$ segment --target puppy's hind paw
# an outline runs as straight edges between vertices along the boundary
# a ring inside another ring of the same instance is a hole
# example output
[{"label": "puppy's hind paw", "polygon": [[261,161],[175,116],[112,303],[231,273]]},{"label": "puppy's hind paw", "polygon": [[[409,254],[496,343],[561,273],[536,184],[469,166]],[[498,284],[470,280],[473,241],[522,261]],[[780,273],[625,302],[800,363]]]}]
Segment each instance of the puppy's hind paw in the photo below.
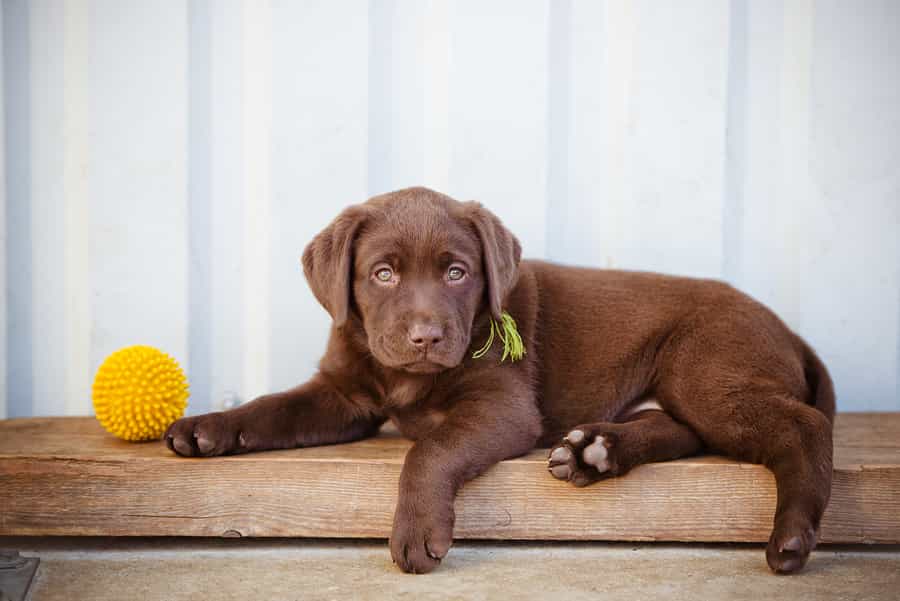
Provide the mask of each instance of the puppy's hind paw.
[{"label": "puppy's hind paw", "polygon": [[817,536],[815,530],[809,526],[788,525],[784,526],[778,525],[773,531],[766,549],[766,558],[769,566],[775,573],[786,574],[797,572],[805,566],[811,551],[815,548]]},{"label": "puppy's hind paw", "polygon": [[561,442],[551,449],[548,459],[548,469],[555,478],[567,481],[576,486],[585,486],[599,480],[618,474],[613,455],[614,446],[617,439],[615,434],[597,427],[589,426],[579,426],[569,432]]}]

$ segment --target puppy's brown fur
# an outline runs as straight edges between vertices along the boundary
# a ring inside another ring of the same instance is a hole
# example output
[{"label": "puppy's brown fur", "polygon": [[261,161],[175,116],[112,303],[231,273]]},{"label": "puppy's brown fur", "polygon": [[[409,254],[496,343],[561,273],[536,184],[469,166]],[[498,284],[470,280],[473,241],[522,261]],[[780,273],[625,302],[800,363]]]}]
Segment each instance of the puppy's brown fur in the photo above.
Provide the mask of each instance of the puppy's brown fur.
[{"label": "puppy's brown fur", "polygon": [[[302,265],[314,294],[333,317],[331,335],[317,375],[297,388],[263,397],[231,411],[186,418],[174,423],[165,436],[169,448],[184,456],[203,456],[344,442],[372,435],[387,418],[415,442],[405,460],[390,545],[392,556],[404,571],[423,573],[435,568],[451,546],[455,496],[461,485],[495,463],[541,445],[552,446],[549,469],[554,476],[580,486],[623,473],[641,463],[671,459],[706,450],[766,465],[775,473],[779,498],[766,558],[774,571],[791,572],[801,568],[815,545],[819,524],[830,495],[834,396],[830,375],[812,350],[768,309],[724,283],[651,274],[576,268],[520,259],[520,244],[496,217],[476,203],[462,203],[427,189],[413,188],[384,195],[347,209],[306,247]],[[515,317],[528,354],[521,361],[500,363],[501,345],[497,342],[485,357],[473,359],[471,354],[487,340],[491,318],[498,320],[503,310]],[[632,410],[646,399],[655,399],[661,410]]]}]

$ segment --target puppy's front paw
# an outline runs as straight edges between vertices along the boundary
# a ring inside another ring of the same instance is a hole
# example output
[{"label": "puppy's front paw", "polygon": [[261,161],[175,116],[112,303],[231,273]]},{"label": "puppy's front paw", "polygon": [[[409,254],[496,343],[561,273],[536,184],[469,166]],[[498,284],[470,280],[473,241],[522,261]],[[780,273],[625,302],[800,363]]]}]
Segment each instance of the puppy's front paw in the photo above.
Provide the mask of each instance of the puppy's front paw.
[{"label": "puppy's front paw", "polygon": [[577,486],[585,486],[601,479],[623,473],[618,458],[618,436],[610,428],[604,429],[594,425],[583,425],[571,430],[560,443],[551,449],[548,460],[548,468],[551,474],[558,479],[568,481]]},{"label": "puppy's front paw", "polygon": [[170,426],[164,435],[164,439],[168,448],[179,455],[190,457],[209,457],[230,453],[241,448],[242,440],[241,434],[225,414],[219,412],[179,419]]},{"label": "puppy's front paw", "polygon": [[392,559],[404,572],[418,574],[429,573],[438,566],[452,544],[453,525],[455,517],[452,509],[438,509],[437,506],[417,507],[411,503],[404,503],[402,499],[396,510],[390,544]]},{"label": "puppy's front paw", "polygon": [[796,572],[803,568],[816,545],[817,537],[816,531],[805,516],[786,514],[778,517],[766,549],[766,557],[768,565],[774,572],[784,574]]}]

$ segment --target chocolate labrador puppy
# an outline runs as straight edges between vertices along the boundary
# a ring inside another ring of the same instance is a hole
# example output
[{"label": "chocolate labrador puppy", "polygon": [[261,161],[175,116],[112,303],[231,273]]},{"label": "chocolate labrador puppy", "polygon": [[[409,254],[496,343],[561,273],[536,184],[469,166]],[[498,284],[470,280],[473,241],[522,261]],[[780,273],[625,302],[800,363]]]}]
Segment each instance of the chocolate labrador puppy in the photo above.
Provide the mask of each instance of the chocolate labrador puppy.
[{"label": "chocolate labrador puppy", "polygon": [[[301,264],[314,294],[334,320],[318,374],[292,390],[264,396],[233,410],[180,419],[164,436],[168,447],[182,456],[208,456],[346,442],[374,435],[388,418],[414,443],[404,461],[390,547],[393,559],[406,572],[425,573],[434,569],[452,546],[454,498],[462,485],[499,461],[525,453],[537,445],[550,446],[549,469],[554,477],[580,487],[625,473],[639,464],[685,457],[703,449],[767,466],[777,478],[777,507],[766,555],[769,566],[778,573],[800,570],[814,546],[831,487],[834,392],[828,372],[811,348],[764,306],[722,282],[641,273],[570,267],[520,259],[520,244],[496,216],[475,202],[460,202],[426,188],[411,188],[379,196],[345,210],[305,248]],[[491,336],[492,322],[502,324],[504,311],[514,317],[526,351],[520,360],[501,360],[504,346],[496,341],[483,356],[472,358]]]}]

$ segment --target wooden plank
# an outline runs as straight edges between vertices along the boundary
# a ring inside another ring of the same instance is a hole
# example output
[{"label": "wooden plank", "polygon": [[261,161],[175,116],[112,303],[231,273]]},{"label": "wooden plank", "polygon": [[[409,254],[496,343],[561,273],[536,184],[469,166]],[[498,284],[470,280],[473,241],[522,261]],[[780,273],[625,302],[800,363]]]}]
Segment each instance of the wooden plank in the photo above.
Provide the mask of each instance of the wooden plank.
[{"label": "wooden plank", "polygon": [[[409,442],[388,430],[376,439],[345,445],[292,450],[210,459],[185,459],[174,456],[159,443],[129,444],[105,434],[92,418],[33,418],[0,421],[0,535],[257,536],[386,537],[390,531],[398,478]],[[505,461],[465,487],[457,502],[456,537],[490,539],[725,541],[760,542],[768,538],[775,501],[774,480],[763,467],[707,456],[642,466],[625,477],[578,489],[555,480],[546,473],[546,450],[536,450],[520,458]],[[840,414],[836,426],[835,477],[832,498],[823,523],[823,543],[900,543],[900,413],[888,414]]]}]

